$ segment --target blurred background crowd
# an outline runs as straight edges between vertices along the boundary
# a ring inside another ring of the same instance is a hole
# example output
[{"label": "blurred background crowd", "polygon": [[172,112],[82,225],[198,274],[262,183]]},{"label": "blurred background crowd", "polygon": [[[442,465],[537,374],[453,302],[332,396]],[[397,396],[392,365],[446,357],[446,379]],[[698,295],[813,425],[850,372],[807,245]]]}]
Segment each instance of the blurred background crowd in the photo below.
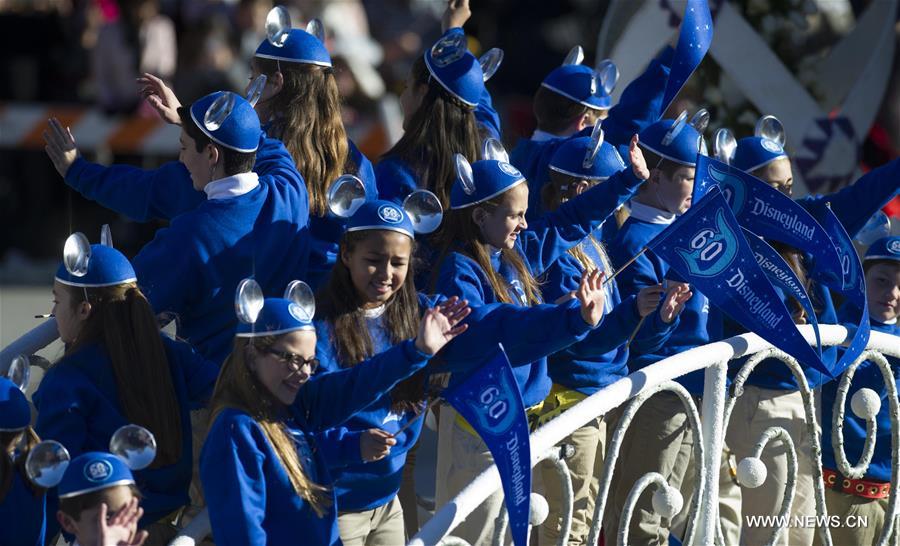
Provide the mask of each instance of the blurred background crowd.
[{"label": "blurred background crowd", "polygon": [[[44,153],[38,128],[11,141],[3,138],[4,122],[24,118],[36,128],[53,108],[69,108],[82,124],[113,120],[128,120],[128,134],[145,134],[159,123],[155,113],[139,99],[136,77],[143,72],[154,73],[169,82],[184,105],[216,89],[243,90],[248,82],[248,61],[264,36],[264,22],[273,0],[0,0],[0,120],[0,241],[0,284],[45,283],[57,261],[63,239],[73,230],[83,230],[94,240],[99,223],[112,223],[117,245],[128,255],[134,254],[159,226],[128,223],[74,193],[61,182]],[[282,0],[297,27],[315,16],[323,21],[345,103],[343,113],[349,134],[374,162],[400,135],[400,114],[397,100],[412,62],[439,34],[444,0]],[[530,98],[545,74],[560,62],[573,45],[582,44],[589,63],[595,58],[598,35],[610,0],[482,0],[473,3],[473,16],[466,28],[475,54],[494,46],[504,49],[507,57],[489,86],[504,124],[504,136],[510,148],[520,136],[529,136],[534,127]],[[794,54],[797,50],[826,47],[830,38],[845,31],[869,2],[862,0],[742,0],[733,2],[760,31],[777,43],[780,30],[790,37],[776,51],[789,68],[803,74],[802,58]],[[879,118],[868,136],[862,153],[862,166],[882,164],[900,152],[900,128],[898,71],[895,67]],[[81,151],[91,160],[126,162],[150,168],[174,158],[177,153],[177,130],[170,147],[90,146]],[[712,118],[740,125],[740,116],[714,111],[722,96],[717,87],[701,83],[716,77],[715,67],[704,61],[697,84],[689,93],[697,103],[711,108]],[[759,113],[752,111],[744,117],[754,121]],[[667,3],[671,0],[633,0]],[[747,107],[732,109],[740,115]],[[792,12],[800,13],[801,26]]]}]

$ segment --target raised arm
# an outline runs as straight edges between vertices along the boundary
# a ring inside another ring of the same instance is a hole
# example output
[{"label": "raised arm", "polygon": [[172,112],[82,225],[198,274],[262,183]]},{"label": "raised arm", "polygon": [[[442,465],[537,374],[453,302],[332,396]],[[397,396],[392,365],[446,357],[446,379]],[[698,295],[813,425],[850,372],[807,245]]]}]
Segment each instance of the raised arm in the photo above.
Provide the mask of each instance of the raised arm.
[{"label": "raised arm", "polygon": [[536,277],[544,272],[561,254],[580,242],[614,214],[617,208],[629,200],[649,175],[643,155],[637,145],[637,135],[631,141],[630,150],[631,166],[617,173],[608,179],[574,198],[562,203],[556,211],[548,212],[530,224],[520,239],[523,251]]},{"label": "raised arm", "polygon": [[636,134],[660,118],[663,95],[669,75],[671,62],[675,51],[671,46],[666,46],[639,77],[629,83],[623,91],[619,101],[610,109],[608,117],[604,120],[603,125],[606,141],[617,147],[627,145],[632,135]]}]

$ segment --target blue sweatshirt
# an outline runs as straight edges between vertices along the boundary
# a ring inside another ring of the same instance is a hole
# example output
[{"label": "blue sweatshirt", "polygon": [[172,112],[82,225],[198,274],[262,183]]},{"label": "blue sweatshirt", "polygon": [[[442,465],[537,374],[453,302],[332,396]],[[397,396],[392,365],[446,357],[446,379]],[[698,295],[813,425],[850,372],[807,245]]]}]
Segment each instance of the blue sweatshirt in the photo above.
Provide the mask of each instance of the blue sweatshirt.
[{"label": "blue sweatshirt", "polygon": [[[287,474],[258,423],[243,411],[228,408],[219,413],[212,424],[201,455],[200,474],[208,506],[214,540],[218,545],[295,544],[340,545],[336,516],[337,498],[331,489],[331,504],[324,517],[318,517],[310,505],[296,494]],[[322,451],[317,448],[315,434],[329,427],[336,427],[372,403],[402,380],[424,367],[430,358],[415,349],[410,339],[354,367],[335,372],[316,375],[303,386],[283,423],[296,440],[304,472],[318,484],[331,487],[332,481]]]},{"label": "blue sweatshirt", "polygon": [[256,172],[259,176],[259,186],[245,194],[225,199],[205,200],[205,194],[192,190],[186,169],[180,164],[170,164],[152,172],[125,166],[104,167],[79,160],[67,173],[66,182],[87,197],[139,221],[176,213],[168,228],[161,229],[132,261],[143,290],[157,313],[171,313],[179,316],[178,336],[187,340],[206,358],[221,363],[230,351],[237,321],[233,308],[233,294],[240,280],[253,275],[266,295],[280,295],[291,280],[305,277],[310,253],[310,237],[308,227],[308,198],[305,185],[286,150],[279,140],[263,138],[257,155]]},{"label": "blue sweatshirt", "polygon": [[[674,50],[668,45],[648,66],[644,72],[624,89],[620,101],[610,109],[608,117],[603,121],[604,139],[618,148],[624,160],[628,161],[628,146],[632,137],[644,128],[658,120],[661,114],[660,108]],[[520,138],[510,155],[510,161],[524,176],[528,181],[530,191],[527,218],[529,222],[543,214],[541,190],[549,180],[549,164],[558,148],[567,138],[590,135],[593,128],[589,128],[570,137],[559,137],[542,140]],[[610,237],[604,242],[611,240],[612,234],[605,234]]]},{"label": "blue sweatshirt", "polygon": [[[829,206],[852,239],[871,217],[900,191],[900,186],[897,181],[900,176],[900,161],[896,160],[871,171],[849,186],[837,192],[824,196],[808,196],[797,201],[815,217],[825,206]],[[780,360],[768,359],[761,362],[747,379],[747,384],[774,390],[797,390],[798,386],[790,370]],[[838,316],[830,290],[813,280],[808,291],[817,315],[818,324],[837,324]],[[811,389],[830,379],[817,370],[803,368]],[[724,320],[723,334],[725,338],[745,333],[746,329],[730,320]],[[822,362],[831,367],[838,361],[838,347],[822,348]],[[803,261],[810,277],[815,277],[815,264],[807,255]],[[735,374],[747,357],[735,360],[729,368]],[[789,298],[780,290],[775,289],[790,310]]]},{"label": "blue sweatshirt", "polygon": [[[65,446],[72,458],[89,451],[108,451],[109,442],[114,432],[122,426],[131,424],[121,408],[114,374],[106,349],[100,344],[91,344],[63,358],[48,371],[33,399],[38,414],[35,430],[42,439],[56,440]],[[175,341],[163,335],[163,341],[181,417],[182,440],[181,457],[177,463],[162,468],[149,468],[134,473],[137,486],[144,497],[140,505],[146,512],[141,522],[143,527],[189,503],[188,489],[192,478],[192,441],[190,411],[202,407],[211,394],[218,372],[218,365],[202,358],[186,343]]]},{"label": "blue sweatshirt", "polygon": [[[379,198],[401,204],[409,194],[418,189],[428,189],[433,191],[432,184],[422,181],[420,176],[408,161],[388,152],[376,165],[374,169]],[[488,137],[499,138],[500,130],[500,124],[499,117],[493,107],[490,93],[485,89],[474,112],[476,120]]]},{"label": "blue sweatshirt", "polygon": [[[631,346],[628,364],[629,370],[633,372],[671,356],[709,342],[707,327],[709,312],[709,302],[703,294],[693,289],[693,294],[678,317],[651,342]],[[614,242],[609,245],[611,262],[616,270],[641,251],[646,245],[669,225],[675,218],[664,219],[664,214],[650,207],[636,203],[633,207],[631,216],[622,227]],[[642,288],[664,283],[669,273],[669,264],[657,256],[651,251],[647,251],[619,274],[617,279],[621,293],[625,296],[636,295]],[[703,370],[697,370],[677,380],[693,395],[703,395]],[[644,329],[654,328],[654,324],[648,320],[638,335],[645,336]],[[654,218],[650,215],[654,210],[658,213]]]},{"label": "blue sweatshirt", "polygon": [[[622,299],[615,278],[606,287],[606,294],[603,323],[583,340],[551,355],[548,360],[549,375],[553,382],[586,395],[590,395],[624,377],[628,374],[627,362],[629,350],[626,345],[631,334],[640,322],[635,294]],[[542,291],[545,301],[554,301],[578,288],[585,269],[572,254],[565,253],[551,265],[542,284]],[[655,328],[642,328],[641,337],[635,337],[631,346],[639,347],[647,334],[662,335],[672,326],[663,323],[656,311],[647,319]],[[599,254],[592,243],[585,241],[580,246],[597,267],[602,269],[603,263]],[[593,236],[599,238],[600,234],[598,229]]]},{"label": "blue sweatshirt", "polygon": [[[870,388],[880,395],[881,407],[876,417],[877,430],[874,454],[870,465],[864,476],[868,479],[889,482],[891,478],[891,454],[892,444],[890,410],[887,392],[880,369],[872,361],[864,361],[857,369],[846,398],[843,430],[844,436],[844,450],[849,464],[854,465],[860,460],[866,436],[866,422],[855,415],[850,408],[850,403],[854,394],[862,388]],[[837,395],[839,380],[834,380],[823,385],[821,390],[822,400],[822,467],[838,470],[831,440],[833,427],[834,405]],[[845,326],[855,328],[857,324],[858,308],[849,304],[842,307],[838,317]],[[871,330],[893,335],[900,336],[900,326],[896,323],[886,324],[870,319]],[[900,381],[899,368],[900,360],[887,356],[895,381]]]},{"label": "blue sweatshirt", "polygon": [[51,512],[47,527],[52,533],[45,533],[45,494],[36,494],[27,484],[18,469],[14,469],[10,488],[4,497],[0,497],[0,544],[7,546],[41,546],[45,543],[40,539],[43,533],[45,538],[55,534],[58,528],[55,515]]},{"label": "blue sweatshirt", "polygon": [[[307,275],[303,279],[315,290],[325,282],[337,258],[340,239],[344,232],[347,220],[326,213],[325,216],[310,216],[309,225],[312,238],[309,263]],[[358,167],[355,173],[363,183],[366,190],[367,200],[378,200],[378,193],[374,171],[371,163],[365,155],[360,152],[353,142],[348,140],[350,161]]]}]

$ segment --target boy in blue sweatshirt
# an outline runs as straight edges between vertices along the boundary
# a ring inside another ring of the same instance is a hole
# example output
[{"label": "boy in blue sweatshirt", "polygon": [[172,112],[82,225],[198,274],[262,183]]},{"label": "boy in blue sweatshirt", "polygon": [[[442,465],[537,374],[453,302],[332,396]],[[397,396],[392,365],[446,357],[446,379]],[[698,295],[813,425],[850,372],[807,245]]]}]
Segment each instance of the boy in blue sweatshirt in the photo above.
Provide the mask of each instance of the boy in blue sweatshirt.
[{"label": "boy in blue sweatshirt", "polygon": [[[702,136],[690,125],[661,119],[641,132],[641,144],[648,156],[647,163],[653,167],[648,182],[631,201],[631,215],[609,247],[613,266],[620,267],[632,258],[690,207],[697,156]],[[635,481],[648,472],[655,471],[663,475],[671,486],[681,489],[686,499],[693,490],[693,436],[683,404],[674,393],[664,392],[651,397],[636,415],[622,444],[612,483],[611,496],[604,518],[604,532],[608,544],[616,541],[619,519],[628,494]],[[654,342],[632,347],[628,358],[629,371],[634,372],[668,357],[710,342],[707,328],[709,301],[703,294],[693,291],[683,310],[663,334],[654,338]],[[643,288],[660,285],[669,287],[684,285],[670,275],[670,265],[648,250],[618,275],[617,280],[623,297],[635,295]],[[632,541],[648,544],[665,544],[676,525],[671,521],[661,519],[651,507],[647,497],[638,503],[629,532]],[[731,481],[725,472],[720,489],[720,515],[726,528],[726,538],[730,538],[738,524],[731,501],[738,493],[727,489]],[[698,402],[703,390],[703,370],[681,377],[678,381]]]},{"label": "boy in blue sweatshirt", "polygon": [[[231,298],[239,281],[252,274],[266,293],[277,293],[292,279],[305,274],[309,258],[308,203],[306,187],[281,142],[264,138],[253,106],[237,95],[217,92],[200,99],[188,108],[179,108],[182,124],[180,165],[168,168],[173,172],[187,169],[193,190],[185,189],[183,174],[175,186],[177,195],[206,194],[206,199],[190,207],[167,204],[156,210],[154,203],[170,203],[168,199],[147,199],[161,194],[152,190],[156,183],[173,184],[162,171],[147,173],[140,194],[117,188],[119,181],[135,173],[134,168],[107,168],[78,160],[74,140],[57,126],[50,134],[48,154],[72,186],[116,210],[130,212],[140,219],[159,211],[181,211],[133,260],[135,270],[156,313],[170,313],[178,316],[178,335],[188,340],[206,358],[220,364],[228,353],[236,325]],[[207,119],[217,101],[233,101],[232,111],[218,126]]]},{"label": "boy in blue sweatshirt", "polygon": [[[871,361],[864,361],[856,370],[843,408],[835,408],[839,379],[822,386],[822,461],[826,490],[825,499],[829,515],[835,515],[845,519],[850,515],[866,518],[867,525],[831,527],[832,540],[836,544],[874,544],[879,540],[886,521],[890,491],[892,452],[896,447],[892,445],[890,408],[887,389],[880,369]],[[872,331],[900,336],[897,319],[900,314],[900,236],[879,239],[868,248],[863,261],[871,327]],[[874,454],[864,474],[858,479],[853,479],[842,473],[838,464],[838,449],[843,449],[848,463],[853,465],[860,461],[867,435],[866,419],[849,410],[855,395],[866,388],[881,404],[874,416],[876,430]],[[848,326],[854,326],[859,310],[848,303],[838,313],[838,319]],[[838,424],[834,420],[839,410],[843,415],[843,448],[835,447],[834,435]],[[899,361],[895,358],[888,357],[891,373],[897,382]]]}]

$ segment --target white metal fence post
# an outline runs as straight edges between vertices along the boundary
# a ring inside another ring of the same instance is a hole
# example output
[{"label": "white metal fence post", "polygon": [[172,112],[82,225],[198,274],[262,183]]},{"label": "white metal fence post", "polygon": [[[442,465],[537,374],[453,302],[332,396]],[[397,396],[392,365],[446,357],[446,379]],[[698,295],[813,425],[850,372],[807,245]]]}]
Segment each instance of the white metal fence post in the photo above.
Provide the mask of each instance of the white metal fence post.
[{"label": "white metal fence post", "polygon": [[727,360],[707,367],[704,374],[704,389],[701,412],[702,434],[706,448],[703,455],[704,472],[706,476],[703,498],[704,505],[700,507],[698,518],[694,524],[696,529],[694,543],[690,546],[705,546],[714,544],[717,530],[720,463],[724,445],[724,420],[723,416],[726,386]]}]

